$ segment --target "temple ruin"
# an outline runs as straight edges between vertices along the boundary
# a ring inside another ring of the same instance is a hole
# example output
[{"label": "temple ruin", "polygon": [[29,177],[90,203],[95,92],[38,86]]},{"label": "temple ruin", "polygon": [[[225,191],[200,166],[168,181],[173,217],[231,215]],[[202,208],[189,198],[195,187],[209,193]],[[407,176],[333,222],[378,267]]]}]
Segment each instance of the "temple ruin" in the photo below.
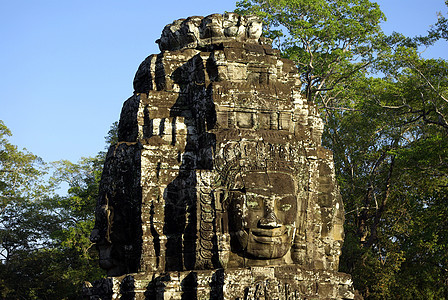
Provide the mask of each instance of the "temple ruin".
[{"label": "temple ruin", "polygon": [[96,211],[96,224],[91,236],[100,253],[100,266],[106,269],[109,277],[86,286],[83,294],[90,299],[354,299],[351,276],[337,271],[343,240],[344,208],[336,182],[332,152],[320,146],[323,124],[316,107],[301,95],[301,84],[298,71],[292,61],[281,57],[268,39],[262,37],[262,24],[256,17],[227,13],[176,20],[165,27],[158,42],[161,52],[146,58],[139,67],[134,80],[134,95],[124,103],[119,122],[118,143],[110,147],[104,167]]}]

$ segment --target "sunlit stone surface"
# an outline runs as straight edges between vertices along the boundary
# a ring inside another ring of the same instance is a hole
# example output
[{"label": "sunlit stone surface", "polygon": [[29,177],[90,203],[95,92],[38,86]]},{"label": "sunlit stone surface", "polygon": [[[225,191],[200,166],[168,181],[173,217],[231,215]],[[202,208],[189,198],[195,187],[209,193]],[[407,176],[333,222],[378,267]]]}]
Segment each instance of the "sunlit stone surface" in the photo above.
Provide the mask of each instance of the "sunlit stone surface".
[{"label": "sunlit stone surface", "polygon": [[292,61],[282,58],[261,35],[261,22],[256,18],[229,13],[177,20],[165,27],[158,42],[162,53],[147,57],[139,67],[134,80],[135,94],[124,103],[119,124],[119,143],[110,148],[104,167],[96,213],[96,224],[91,236],[100,253],[100,266],[107,270],[110,277],[85,288],[85,297],[91,299],[194,299],[354,299],[350,275],[337,272],[343,233],[344,212],[334,173],[332,153],[321,146],[322,123],[315,106],[300,95],[299,75]]}]

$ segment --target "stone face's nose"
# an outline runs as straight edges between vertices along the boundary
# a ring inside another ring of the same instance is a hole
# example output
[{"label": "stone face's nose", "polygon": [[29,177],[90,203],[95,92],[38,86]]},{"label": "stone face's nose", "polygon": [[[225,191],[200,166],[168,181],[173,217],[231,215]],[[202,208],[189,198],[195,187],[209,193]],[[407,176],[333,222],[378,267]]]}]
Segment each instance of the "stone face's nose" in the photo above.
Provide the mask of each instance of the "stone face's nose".
[{"label": "stone face's nose", "polygon": [[275,196],[273,196],[268,199],[266,199],[264,203],[265,205],[265,212],[263,218],[259,219],[258,225],[259,227],[264,228],[270,229],[277,228],[282,226],[281,222],[277,217],[274,212],[275,208]]},{"label": "stone face's nose", "polygon": [[267,228],[271,229],[281,227],[282,225],[275,214],[274,211],[268,208],[267,210],[266,208],[266,212],[264,217],[260,219],[258,223],[259,227],[263,228]]}]

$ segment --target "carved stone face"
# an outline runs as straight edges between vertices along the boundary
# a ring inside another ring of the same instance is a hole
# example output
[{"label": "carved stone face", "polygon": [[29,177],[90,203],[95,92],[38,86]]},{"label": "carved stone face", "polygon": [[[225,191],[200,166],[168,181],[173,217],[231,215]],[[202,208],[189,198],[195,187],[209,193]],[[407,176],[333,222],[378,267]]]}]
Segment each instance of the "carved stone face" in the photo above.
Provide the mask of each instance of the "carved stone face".
[{"label": "carved stone face", "polygon": [[250,16],[249,18],[248,16],[247,27],[247,34],[248,38],[255,39],[259,39],[262,34],[262,22],[256,17],[254,17]]},{"label": "carved stone face", "polygon": [[213,14],[204,18],[202,22],[202,33],[201,37],[204,38],[218,37],[222,37],[224,35],[223,30],[223,19],[222,15],[218,14]]},{"label": "carved stone face", "polygon": [[191,47],[191,46],[195,47],[197,46],[197,42],[200,38],[199,27],[201,23],[202,19],[202,17],[196,16],[192,16],[194,17],[190,17],[182,23],[182,32],[184,36],[184,44],[188,46],[186,47]]},{"label": "carved stone face", "polygon": [[247,172],[236,177],[234,188],[230,192],[230,207],[231,217],[230,221],[235,231],[236,238],[244,252],[256,258],[270,259],[283,257],[290,249],[295,231],[295,222],[297,214],[297,200],[293,178],[289,174],[277,172]]},{"label": "carved stone face", "polygon": [[235,13],[227,13],[223,15],[223,23],[224,31],[225,35],[229,37],[233,37],[238,35],[239,28],[238,27],[239,15]]}]

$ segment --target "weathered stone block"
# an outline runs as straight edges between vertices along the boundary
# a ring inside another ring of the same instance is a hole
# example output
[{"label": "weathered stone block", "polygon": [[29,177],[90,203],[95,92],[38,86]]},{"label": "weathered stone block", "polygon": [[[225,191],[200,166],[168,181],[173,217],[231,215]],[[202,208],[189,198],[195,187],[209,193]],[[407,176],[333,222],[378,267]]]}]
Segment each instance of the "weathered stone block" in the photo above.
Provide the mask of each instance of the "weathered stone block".
[{"label": "weathered stone block", "polygon": [[293,62],[282,58],[266,39],[260,38],[261,24],[258,19],[230,13],[177,20],[165,27],[158,42],[162,53],[148,57],[141,64],[134,79],[135,94],[124,103],[118,130],[118,144],[111,147],[106,158],[96,211],[96,222],[92,237],[100,252],[101,265],[111,278],[95,282],[83,295],[91,299],[354,299],[353,289],[349,275],[336,272],[343,238],[344,211],[335,178],[331,151],[321,148],[322,123],[316,107],[301,96],[299,76]]}]

